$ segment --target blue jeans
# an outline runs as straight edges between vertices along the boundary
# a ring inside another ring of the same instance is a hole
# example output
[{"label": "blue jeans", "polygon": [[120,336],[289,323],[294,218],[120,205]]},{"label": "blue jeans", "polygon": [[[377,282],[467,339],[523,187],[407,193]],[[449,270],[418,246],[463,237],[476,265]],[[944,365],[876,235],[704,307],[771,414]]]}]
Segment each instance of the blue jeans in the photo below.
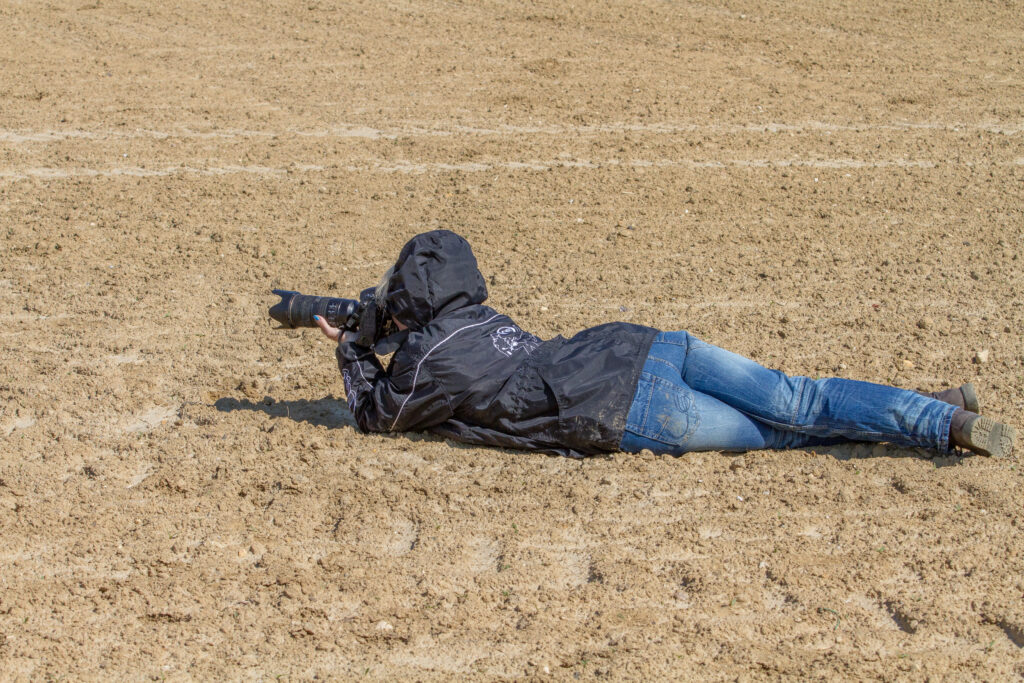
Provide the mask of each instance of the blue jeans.
[{"label": "blue jeans", "polygon": [[662,332],[656,337],[646,360],[629,413],[620,450],[631,452],[649,449],[655,452],[678,455],[686,452],[709,450],[738,451],[761,449],[786,449],[854,441],[877,441],[949,452],[949,426],[955,406],[909,391],[882,385],[838,378],[812,379],[765,368],[754,361],[706,343],[685,332]]}]

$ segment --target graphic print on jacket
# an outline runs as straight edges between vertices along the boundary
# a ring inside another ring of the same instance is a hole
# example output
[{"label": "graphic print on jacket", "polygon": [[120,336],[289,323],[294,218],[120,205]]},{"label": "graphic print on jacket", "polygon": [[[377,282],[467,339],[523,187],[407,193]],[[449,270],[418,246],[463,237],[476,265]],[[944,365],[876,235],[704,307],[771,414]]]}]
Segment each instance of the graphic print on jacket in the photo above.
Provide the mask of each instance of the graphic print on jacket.
[{"label": "graphic print on jacket", "polygon": [[495,348],[511,358],[517,351],[529,355],[540,345],[541,341],[538,337],[524,331],[515,324],[500,327],[490,335]]},{"label": "graphic print on jacket", "polygon": [[656,330],[619,322],[585,330],[569,340],[559,337],[545,342],[521,329],[513,320],[482,304],[487,298],[486,285],[467,241],[454,233],[441,230],[415,236],[402,249],[389,282],[387,310],[409,330],[385,371],[372,350],[349,343],[338,344],[337,356],[346,386],[346,398],[361,431],[395,431],[428,430],[466,443],[535,450],[574,456],[618,449],[637,380]]}]

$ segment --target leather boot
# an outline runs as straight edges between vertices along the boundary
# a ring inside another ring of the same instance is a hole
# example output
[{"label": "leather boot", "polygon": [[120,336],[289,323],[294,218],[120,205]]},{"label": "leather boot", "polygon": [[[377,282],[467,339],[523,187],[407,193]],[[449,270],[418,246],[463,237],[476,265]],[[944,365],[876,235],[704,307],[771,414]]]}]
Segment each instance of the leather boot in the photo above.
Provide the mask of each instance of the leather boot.
[{"label": "leather boot", "polygon": [[951,443],[980,455],[995,457],[1008,457],[1012,455],[1015,439],[1015,429],[1010,425],[997,422],[990,418],[981,416],[969,411],[957,409],[952,418],[950,428],[950,439]]},{"label": "leather boot", "polygon": [[973,383],[967,383],[959,387],[936,392],[918,392],[925,396],[933,398],[956,406],[967,411],[974,413],[980,413],[980,404]]}]

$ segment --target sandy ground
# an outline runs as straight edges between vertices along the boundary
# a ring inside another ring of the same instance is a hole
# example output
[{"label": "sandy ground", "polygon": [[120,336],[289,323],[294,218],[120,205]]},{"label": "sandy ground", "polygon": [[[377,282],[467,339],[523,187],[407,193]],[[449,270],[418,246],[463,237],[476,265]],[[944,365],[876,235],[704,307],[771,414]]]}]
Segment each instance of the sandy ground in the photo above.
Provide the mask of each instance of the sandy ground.
[{"label": "sandy ground", "polygon": [[1024,428],[1024,59],[1024,15],[1018,2],[565,2],[449,1],[206,3],[56,1],[0,3],[0,678],[173,679],[444,678],[1005,680],[1024,677],[1024,519],[1020,457],[1000,461],[860,444],[812,451],[666,456],[616,454],[582,461],[471,447],[413,434],[364,436],[354,431],[330,345],[313,331],[275,331],[266,315],[272,285],[348,297],[374,281],[413,233],[444,226],[468,236],[489,279],[492,305],[544,337],[615,319],[689,331],[788,372],[849,377],[928,389],[974,380],[987,413]]}]

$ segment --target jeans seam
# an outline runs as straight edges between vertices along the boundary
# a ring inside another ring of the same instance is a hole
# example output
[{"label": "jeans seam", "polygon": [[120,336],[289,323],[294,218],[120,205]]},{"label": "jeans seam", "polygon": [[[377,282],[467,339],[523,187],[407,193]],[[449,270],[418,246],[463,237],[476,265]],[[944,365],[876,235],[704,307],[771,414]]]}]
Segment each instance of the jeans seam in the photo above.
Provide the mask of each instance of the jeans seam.
[{"label": "jeans seam", "polygon": [[[739,411],[752,419],[784,432],[803,434],[810,436],[822,438],[831,438],[835,437],[855,441],[865,441],[893,443],[893,438],[901,438],[908,443],[913,442],[914,446],[921,447],[931,447],[918,444],[920,439],[904,434],[894,434],[890,432],[885,432],[843,429],[841,424],[831,423],[812,426],[796,426],[760,417],[744,411]],[[841,435],[820,432],[828,432],[842,431]]]},{"label": "jeans seam", "polygon": [[[663,364],[669,367],[675,371],[680,373],[680,369],[676,365],[669,361],[658,357],[649,356],[646,362],[655,362]],[[655,377],[657,376],[650,373]]]},{"label": "jeans seam", "polygon": [[[680,333],[660,332],[655,338],[653,344],[669,344],[675,346],[687,346],[689,343],[689,334],[684,332]],[[686,339],[681,343],[673,340],[673,338],[680,334],[686,335]]]},{"label": "jeans seam", "polygon": [[648,417],[650,413],[650,408],[653,401],[653,383],[652,385],[652,390],[648,394],[647,399],[644,405],[643,414],[641,422],[641,425],[646,425]]},{"label": "jeans seam", "polygon": [[946,453],[950,453],[954,451],[954,447],[949,440],[950,428],[953,414],[955,413],[955,409],[949,410],[947,415],[940,420],[940,432],[938,441],[940,452]]},{"label": "jeans seam", "polygon": [[797,423],[797,415],[800,411],[800,409],[807,386],[812,380],[808,380],[800,383],[800,391],[796,402],[794,403],[793,410],[790,416],[790,426],[795,427],[799,426]]},{"label": "jeans seam", "polygon": [[[639,425],[641,427],[646,424],[648,414],[649,414],[650,405],[653,399],[653,391],[649,391],[642,405],[641,414],[635,424]],[[646,381],[650,383],[649,379],[644,376],[649,374],[643,371],[640,380],[641,383]],[[633,430],[629,430],[629,425],[628,414],[627,417],[627,430],[639,433]]]},{"label": "jeans seam", "polygon": [[894,435],[890,433],[843,429],[831,423],[812,426],[797,426],[775,421],[754,415],[744,411],[739,411],[756,421],[784,432],[803,434],[816,437],[830,438],[835,434],[818,432],[829,432],[842,431],[843,435],[835,435],[845,439],[868,441],[873,439],[855,439],[849,435],[872,437],[892,438]]}]

